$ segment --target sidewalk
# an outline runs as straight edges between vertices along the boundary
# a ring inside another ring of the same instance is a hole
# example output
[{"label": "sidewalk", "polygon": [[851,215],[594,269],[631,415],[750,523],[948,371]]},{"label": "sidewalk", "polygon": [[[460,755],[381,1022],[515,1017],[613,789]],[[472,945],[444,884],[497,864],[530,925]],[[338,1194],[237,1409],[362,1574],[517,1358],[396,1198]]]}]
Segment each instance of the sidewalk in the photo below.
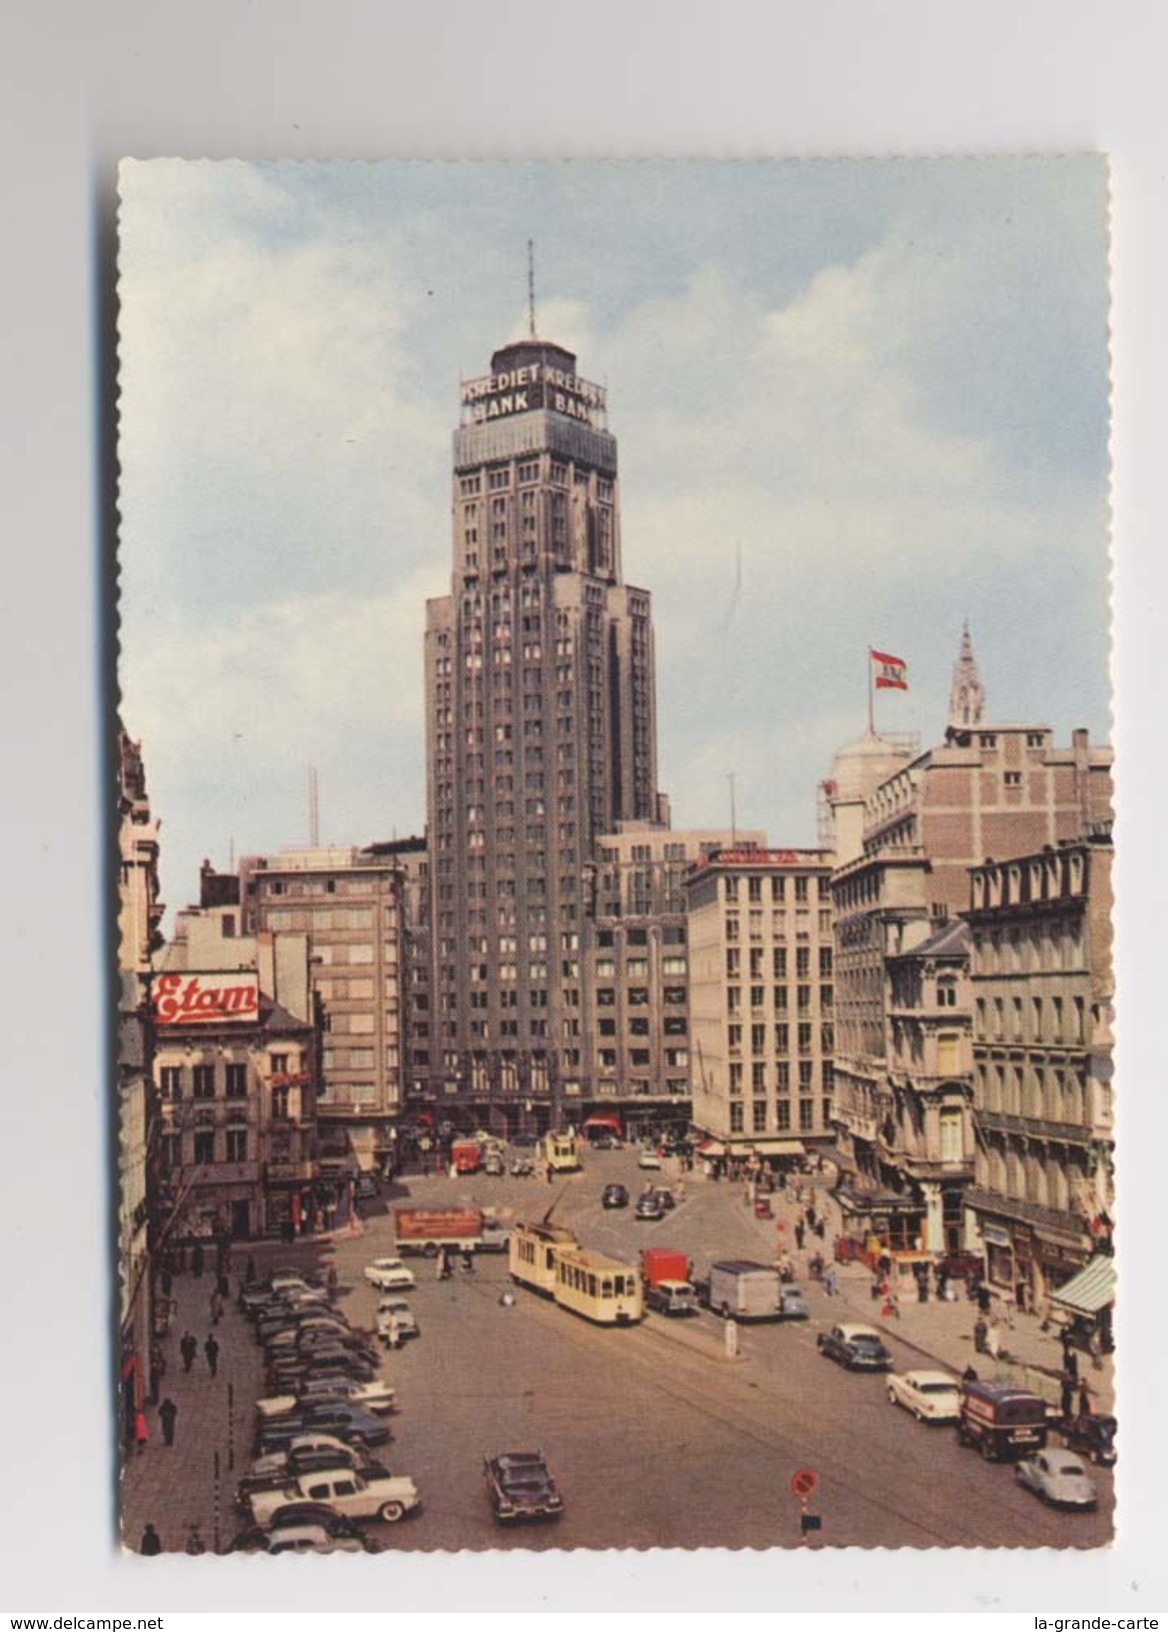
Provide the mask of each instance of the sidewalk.
[{"label": "sidewalk", "polygon": [[[920,1366],[935,1366],[959,1374],[971,1363],[982,1377],[1003,1377],[1034,1390],[1056,1404],[1061,1394],[1062,1348],[1054,1331],[1043,1333],[1040,1317],[994,1303],[1004,1354],[997,1359],[974,1352],[973,1329],[978,1307],[965,1296],[964,1282],[953,1283],[959,1298],[953,1303],[931,1297],[927,1303],[900,1299],[900,1319],[881,1317],[882,1302],[871,1297],[872,1273],[861,1263],[836,1264],[837,1292],[834,1300],[821,1293],[821,1309],[826,1316],[834,1307],[839,1320],[853,1319],[887,1331],[890,1337],[917,1351]],[[802,1251],[795,1250],[794,1223],[800,1211],[789,1190],[772,1194],[776,1218],[787,1226],[779,1236],[795,1261],[804,1287],[815,1288],[807,1268],[817,1249],[830,1264],[835,1235],[845,1233],[841,1210],[828,1189],[825,1176],[800,1180],[803,1191],[811,1190],[816,1210],[827,1218],[824,1239],[808,1234]],[[1079,1380],[1087,1384],[1094,1412],[1114,1413],[1114,1356],[1105,1356],[1098,1370],[1088,1355],[1079,1354]]]},{"label": "sidewalk", "polygon": [[[190,1271],[174,1276],[171,1295],[177,1302],[167,1337],[159,1344],[167,1367],[159,1382],[159,1399],[145,1406],[150,1439],[144,1452],[130,1451],[126,1456],[121,1483],[122,1534],[127,1548],[136,1551],[146,1522],[153,1522],[165,1551],[184,1551],[191,1523],[197,1523],[208,1553],[227,1545],[244,1525],[232,1508],[236,1482],[251,1460],[254,1402],[262,1390],[262,1356],[250,1324],[234,1302],[249,1254],[261,1276],[278,1263],[310,1265],[304,1242],[293,1248],[278,1242],[241,1243],[234,1249],[231,1293],[218,1325],[212,1327],[209,1304],[216,1283],[213,1271],[196,1278]],[[178,1408],[174,1447],[166,1446],[157,1407],[168,1396]],[[185,1374],[178,1344],[188,1328],[198,1341],[198,1352],[190,1374]],[[202,1345],[212,1330],[220,1347],[217,1376],[211,1376]],[[216,1499],[216,1455],[219,1478]]]}]

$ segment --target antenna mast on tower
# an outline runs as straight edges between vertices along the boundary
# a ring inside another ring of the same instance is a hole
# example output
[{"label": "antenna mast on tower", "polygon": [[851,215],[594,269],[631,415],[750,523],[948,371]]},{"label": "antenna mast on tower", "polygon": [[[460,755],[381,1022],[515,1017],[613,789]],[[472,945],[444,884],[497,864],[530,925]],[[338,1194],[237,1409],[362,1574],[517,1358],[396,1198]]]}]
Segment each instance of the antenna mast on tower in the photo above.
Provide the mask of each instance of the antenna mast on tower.
[{"label": "antenna mast on tower", "polygon": [[535,296],[534,265],[534,249],[533,240],[529,239],[527,243],[528,261],[528,282],[529,336],[533,341],[536,337]]}]

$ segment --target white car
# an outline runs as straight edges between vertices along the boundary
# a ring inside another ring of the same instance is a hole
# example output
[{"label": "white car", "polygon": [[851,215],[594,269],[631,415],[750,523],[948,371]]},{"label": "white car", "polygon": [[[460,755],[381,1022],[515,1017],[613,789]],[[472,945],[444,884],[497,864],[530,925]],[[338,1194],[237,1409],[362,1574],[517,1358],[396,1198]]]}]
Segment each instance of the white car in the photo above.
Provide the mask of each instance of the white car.
[{"label": "white car", "polygon": [[345,1377],[329,1378],[313,1378],[302,1387],[297,1394],[283,1394],[258,1400],[256,1404],[256,1412],[264,1419],[286,1415],[301,1405],[322,1398],[341,1398],[366,1410],[381,1414],[389,1413],[394,1407],[395,1389],[380,1379],[363,1382]]},{"label": "white car", "polygon": [[417,1322],[408,1302],[403,1297],[387,1296],[379,1300],[377,1310],[377,1335],[390,1346],[395,1348],[403,1338],[420,1335]]},{"label": "white car", "polygon": [[386,1257],[375,1260],[364,1268],[364,1277],[369,1283],[382,1290],[413,1290],[416,1285],[415,1276],[399,1257]]},{"label": "white car", "polygon": [[887,1381],[888,1401],[907,1410],[920,1422],[956,1422],[960,1416],[961,1394],[959,1380],[946,1372],[929,1370],[913,1370],[903,1373],[889,1374]]},{"label": "white car", "polygon": [[1016,1481],[1051,1505],[1086,1509],[1095,1507],[1097,1500],[1095,1487],[1081,1458],[1073,1452],[1060,1449],[1047,1449],[1016,1465]]},{"label": "white car", "polygon": [[660,1171],[662,1167],[662,1162],[656,1150],[647,1149],[640,1152],[637,1161],[638,1168],[643,1170]]},{"label": "white car", "polygon": [[354,1520],[379,1519],[392,1524],[420,1507],[420,1496],[414,1480],[407,1476],[366,1473],[344,1469],[334,1469],[292,1477],[284,1489],[254,1492],[248,1499],[253,1522],[264,1527],[272,1525],[282,1508],[305,1502],[322,1503],[343,1516]]}]

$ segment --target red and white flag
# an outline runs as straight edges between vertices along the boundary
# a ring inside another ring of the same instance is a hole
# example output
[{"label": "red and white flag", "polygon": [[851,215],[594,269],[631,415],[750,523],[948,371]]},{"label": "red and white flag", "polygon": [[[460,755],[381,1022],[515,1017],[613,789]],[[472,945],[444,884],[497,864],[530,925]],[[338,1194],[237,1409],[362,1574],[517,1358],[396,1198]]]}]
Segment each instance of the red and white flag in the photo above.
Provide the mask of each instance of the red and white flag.
[{"label": "red and white flag", "polygon": [[908,690],[907,665],[903,659],[881,651],[870,648],[870,656],[875,666],[875,689],[891,689]]}]

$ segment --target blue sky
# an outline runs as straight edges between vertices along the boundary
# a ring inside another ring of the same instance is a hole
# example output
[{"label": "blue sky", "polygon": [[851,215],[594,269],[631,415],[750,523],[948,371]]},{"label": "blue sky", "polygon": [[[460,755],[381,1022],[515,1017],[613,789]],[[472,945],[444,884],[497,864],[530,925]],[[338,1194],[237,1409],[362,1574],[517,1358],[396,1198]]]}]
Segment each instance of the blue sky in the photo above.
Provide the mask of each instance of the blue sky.
[{"label": "blue sky", "polygon": [[878,725],[939,740],[962,620],[970,622],[992,716],[1108,735],[1107,176],[1102,158],[716,163],[257,165],[148,161],[121,170],[121,712],[144,747],[153,806],[163,821],[164,894],[173,907],[195,898],[198,862],[307,841],[307,766],[320,771],[322,839],[349,844],[423,829],[422,636],[425,598],[449,587],[450,443],[461,377],[485,372],[491,351],[526,325],[526,238],[536,239],[539,333],[577,350],[582,374],[609,384],[610,425],[620,442],[624,575],[653,594],[658,660],[659,776],[679,827],[728,821],[728,773],[735,773],[738,821],[785,843],[814,842],[815,789],[837,749],[865,729],[867,645],[905,657],[912,690],[878,699]]}]

